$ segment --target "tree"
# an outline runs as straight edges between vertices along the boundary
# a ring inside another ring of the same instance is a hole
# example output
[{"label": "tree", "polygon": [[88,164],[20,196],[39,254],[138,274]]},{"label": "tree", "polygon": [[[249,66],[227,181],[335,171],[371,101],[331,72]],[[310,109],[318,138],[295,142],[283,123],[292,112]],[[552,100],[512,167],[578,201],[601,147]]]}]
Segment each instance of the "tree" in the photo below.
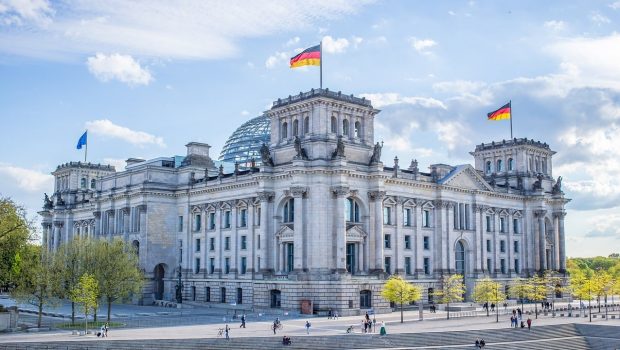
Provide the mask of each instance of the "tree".
[{"label": "tree", "polygon": [[[494,281],[487,277],[477,283],[474,288],[473,299],[477,302],[485,302],[487,303],[492,302],[497,305],[496,322],[498,322],[499,303],[506,299],[505,293],[501,290],[502,287],[500,283]],[[487,306],[487,317],[489,314]]]},{"label": "tree", "polygon": [[448,320],[450,317],[450,312],[449,307],[450,303],[463,301],[463,296],[466,290],[463,280],[463,275],[457,274],[453,274],[455,275],[443,276],[442,281],[442,290],[433,292],[433,295],[438,297],[439,302],[446,304],[447,316]]},{"label": "tree", "polygon": [[26,218],[26,212],[24,208],[18,205],[9,198],[0,197],[0,289],[8,289],[14,287],[18,280],[21,266],[24,261],[22,255],[27,243],[36,238],[34,234],[34,228],[31,221]]},{"label": "tree", "polygon": [[[54,265],[56,270],[60,272],[59,276],[61,281],[59,291],[59,297],[71,300],[71,294],[73,290],[78,283],[81,276],[85,273],[89,273],[94,274],[95,267],[93,261],[95,255],[93,255],[95,243],[91,240],[77,237],[60,245],[57,250],[54,259]],[[75,325],[75,302],[72,301],[72,308],[71,323]]]},{"label": "tree", "polygon": [[409,283],[399,276],[392,276],[384,285],[381,295],[388,301],[398,303],[400,304],[401,318],[401,323],[403,323],[403,304],[408,302],[420,300],[421,298],[421,289],[419,286],[415,286]]},{"label": "tree", "polygon": [[139,267],[138,258],[134,248],[119,238],[111,242],[103,241],[99,241],[95,250],[97,267],[95,273],[99,283],[101,295],[104,296],[107,303],[107,319],[110,320],[112,302],[127,297],[133,293],[137,293],[141,290],[144,280],[143,274]]},{"label": "tree", "polygon": [[71,290],[71,300],[81,306],[82,309],[85,316],[85,331],[88,332],[88,320],[89,310],[97,304],[97,300],[99,296],[99,289],[97,281],[93,275],[85,272],[79,279],[79,283]]},{"label": "tree", "polygon": [[[542,278],[546,289],[546,293],[547,297],[550,293],[552,296],[552,308],[554,310],[555,298],[556,293],[565,291],[567,289],[562,286],[562,279],[554,274],[551,270],[546,270],[543,274]],[[553,310],[554,315],[556,314]]]},{"label": "tree", "polygon": [[41,246],[28,245],[24,251],[24,257],[23,262],[16,287],[12,292],[13,297],[18,300],[32,305],[36,307],[38,312],[37,327],[41,327],[42,312],[44,306],[56,304],[55,296],[58,289],[58,274],[51,263],[51,257],[46,251],[42,251]]},{"label": "tree", "polygon": [[531,300],[535,302],[535,314],[537,319],[538,313],[537,308],[538,302],[541,302],[547,299],[547,286],[546,281],[543,277],[539,276],[535,276],[531,278],[530,277],[529,281],[531,288],[527,297],[530,301]]},{"label": "tree", "polygon": [[512,298],[518,298],[521,302],[521,310],[524,310],[524,301],[528,296],[531,292],[532,287],[527,279],[519,278],[515,278],[511,283],[509,287],[509,293]]},{"label": "tree", "polygon": [[580,311],[581,309],[582,299],[588,298],[588,293],[587,284],[588,280],[585,274],[580,270],[573,270],[570,274],[570,289],[573,296],[579,299],[580,303]]}]

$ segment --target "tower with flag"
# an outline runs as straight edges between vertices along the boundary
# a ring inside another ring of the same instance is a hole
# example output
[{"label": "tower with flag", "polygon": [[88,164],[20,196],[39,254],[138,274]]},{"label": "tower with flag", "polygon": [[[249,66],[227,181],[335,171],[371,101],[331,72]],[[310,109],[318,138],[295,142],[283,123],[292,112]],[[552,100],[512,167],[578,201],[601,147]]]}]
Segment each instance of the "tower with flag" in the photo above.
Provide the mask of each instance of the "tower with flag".
[{"label": "tower with flag", "polygon": [[78,149],[82,149],[83,145],[85,149],[84,157],[84,161],[86,162],[87,156],[87,144],[88,146],[87,139],[87,130],[86,130],[79,139],[76,148]]},{"label": "tower with flag", "polygon": [[511,101],[509,101],[509,102],[496,110],[489,113],[487,115],[488,120],[492,120],[493,121],[509,119],[510,121],[510,136],[511,140],[513,138],[512,125],[512,114]]},{"label": "tower with flag", "polygon": [[320,44],[309,48],[292,57],[290,60],[290,68],[295,68],[305,66],[320,66],[320,87],[322,90],[322,41]]}]

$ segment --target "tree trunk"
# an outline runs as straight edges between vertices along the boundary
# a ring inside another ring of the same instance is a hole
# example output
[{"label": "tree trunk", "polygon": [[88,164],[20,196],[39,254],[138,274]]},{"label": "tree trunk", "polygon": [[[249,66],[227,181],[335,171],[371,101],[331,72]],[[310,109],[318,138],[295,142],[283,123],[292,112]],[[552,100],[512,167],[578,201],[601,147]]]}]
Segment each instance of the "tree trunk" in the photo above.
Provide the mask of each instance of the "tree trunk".
[{"label": "tree trunk", "polygon": [[98,308],[96,304],[93,308],[93,315],[94,321],[96,324],[97,320],[97,308]]},{"label": "tree trunk", "polygon": [[537,307],[537,301],[535,304],[535,312],[536,320],[538,318]]},{"label": "tree trunk", "polygon": [[404,322],[403,317],[403,304],[402,299],[400,304],[401,318],[401,323],[403,323]]},{"label": "tree trunk", "polygon": [[489,304],[487,300],[486,304],[487,318],[489,315]]},{"label": "tree trunk", "polygon": [[38,312],[37,327],[40,328],[41,326],[42,316],[43,302],[43,298],[40,298],[38,302]]},{"label": "tree trunk", "polygon": [[71,324],[72,326],[75,325],[75,303],[73,302],[71,302],[72,313],[71,316]]},{"label": "tree trunk", "polygon": [[448,302],[446,307],[447,313],[447,319],[450,319],[450,313],[449,302]]},{"label": "tree trunk", "polygon": [[[108,322],[110,321],[111,313],[111,308],[112,298],[108,297],[107,300],[107,318]],[[401,305],[401,313],[402,311],[402,303]]]}]

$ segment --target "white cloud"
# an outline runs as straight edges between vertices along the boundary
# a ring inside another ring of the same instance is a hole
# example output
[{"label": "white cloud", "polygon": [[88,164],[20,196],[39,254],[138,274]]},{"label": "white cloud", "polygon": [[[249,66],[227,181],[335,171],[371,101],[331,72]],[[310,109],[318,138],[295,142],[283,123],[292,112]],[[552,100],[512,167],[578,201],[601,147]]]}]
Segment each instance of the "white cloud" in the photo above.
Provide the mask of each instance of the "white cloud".
[{"label": "white cloud", "polygon": [[566,29],[566,24],[564,21],[558,20],[552,20],[544,22],[544,27],[548,28],[553,31],[561,31],[565,29]]},{"label": "white cloud", "polygon": [[118,172],[120,171],[124,171],[126,166],[126,160],[124,159],[108,158],[104,158],[103,161],[104,164],[108,164],[114,166],[116,171]]},{"label": "white cloud", "polygon": [[433,47],[437,46],[437,44],[434,40],[430,39],[419,39],[414,37],[410,37],[409,40],[413,48],[417,51],[422,54],[430,54],[429,50]]},{"label": "white cloud", "polygon": [[250,112],[246,110],[242,110],[240,114],[243,116],[246,116],[250,115]]},{"label": "white cloud", "polygon": [[322,40],[322,49],[327,53],[344,53],[349,45],[349,41],[345,38],[333,38],[330,36],[324,36]]},{"label": "white cloud", "polygon": [[54,179],[52,175],[34,170],[13,166],[9,164],[0,163],[0,174],[11,179],[16,186],[21,189],[28,192],[39,193],[53,186]]},{"label": "white cloud", "polygon": [[0,25],[14,25],[21,26],[29,23],[33,23],[40,26],[45,26],[51,23],[54,12],[50,4],[47,0],[0,0]]},{"label": "white cloud", "polygon": [[598,12],[593,12],[590,16],[590,20],[599,26],[603,24],[607,24],[611,22],[609,18],[605,16]]},{"label": "white cloud", "polygon": [[611,8],[615,10],[616,10],[620,9],[620,1],[616,1],[612,3],[608,6]]},{"label": "white cloud", "polygon": [[379,108],[390,105],[399,104],[404,104],[419,105],[426,108],[434,108],[447,109],[444,103],[436,99],[428,97],[408,96],[402,96],[398,93],[366,93],[358,95],[370,100],[375,108]]},{"label": "white cloud", "polygon": [[277,66],[285,62],[288,62],[292,56],[293,56],[291,52],[277,52],[272,55],[268,57],[265,63],[265,67],[269,69],[275,68]]},{"label": "white cloud", "polygon": [[445,121],[436,121],[433,123],[431,125],[432,130],[436,132],[438,139],[444,143],[449,150],[454,150],[457,146],[461,147],[466,146],[471,144],[471,141],[464,135],[464,130],[466,130],[466,126],[460,122],[454,120],[452,121],[449,120]]},{"label": "white cloud", "polygon": [[352,40],[353,46],[354,48],[358,48],[361,43],[363,42],[363,38],[361,37],[353,36],[351,42]]},{"label": "white cloud", "polygon": [[142,131],[135,131],[125,127],[117,125],[107,119],[102,120],[86,121],[86,128],[93,134],[113,138],[120,139],[135,145],[142,146],[154,144],[162,147],[166,146],[163,140],[163,138],[152,135]]},{"label": "white cloud", "polygon": [[284,45],[287,46],[293,46],[297,45],[300,41],[300,38],[298,37],[294,37],[287,41],[288,42]]},{"label": "white cloud", "polygon": [[264,2],[250,2],[241,0],[188,2],[180,0],[127,1],[122,0],[95,0],[73,2],[69,5],[56,5],[60,9],[46,29],[37,31],[23,30],[0,33],[0,50],[5,53],[45,58],[78,57],[96,52],[121,52],[137,57],[150,57],[188,59],[220,59],[236,55],[239,50],[237,43],[243,39],[262,37],[283,32],[294,32],[315,27],[318,22],[337,19],[357,12],[371,0],[318,0],[311,2],[299,0]]},{"label": "white cloud", "polygon": [[87,65],[90,72],[98,79],[104,82],[112,80],[117,80],[130,85],[148,85],[153,79],[151,73],[146,69],[141,67],[138,62],[128,55],[115,54],[107,55],[98,52],[94,57],[87,58]]},{"label": "white cloud", "polygon": [[451,16],[456,16],[456,13],[455,12],[450,10],[449,12],[448,10],[448,14]]}]

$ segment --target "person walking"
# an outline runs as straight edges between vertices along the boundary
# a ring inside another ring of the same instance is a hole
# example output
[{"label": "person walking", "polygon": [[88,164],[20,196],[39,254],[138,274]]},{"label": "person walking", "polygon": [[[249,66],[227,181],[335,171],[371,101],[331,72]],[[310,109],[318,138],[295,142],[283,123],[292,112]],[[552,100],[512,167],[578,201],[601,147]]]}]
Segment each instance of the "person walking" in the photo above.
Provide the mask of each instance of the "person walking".
[{"label": "person walking", "polygon": [[309,330],[311,326],[310,322],[307,320],[305,324],[305,329],[306,327],[307,334],[309,334]]},{"label": "person walking", "polygon": [[226,340],[230,340],[230,338],[229,333],[230,329],[227,323],[225,326],[225,336]]},{"label": "person walking", "polygon": [[332,317],[332,311],[331,307],[328,311],[328,319],[331,319]]},{"label": "person walking", "polygon": [[380,335],[383,336],[387,335],[386,329],[385,326],[385,322],[383,321],[381,322],[380,331]]},{"label": "person walking", "polygon": [[109,324],[110,323],[106,322],[104,328],[105,326],[105,337],[108,337]]},{"label": "person walking", "polygon": [[528,330],[532,331],[531,330],[531,327],[532,321],[530,317],[528,317],[527,322]]},{"label": "person walking", "polygon": [[246,318],[245,314],[242,314],[241,319],[241,323],[240,328],[246,328]]}]

